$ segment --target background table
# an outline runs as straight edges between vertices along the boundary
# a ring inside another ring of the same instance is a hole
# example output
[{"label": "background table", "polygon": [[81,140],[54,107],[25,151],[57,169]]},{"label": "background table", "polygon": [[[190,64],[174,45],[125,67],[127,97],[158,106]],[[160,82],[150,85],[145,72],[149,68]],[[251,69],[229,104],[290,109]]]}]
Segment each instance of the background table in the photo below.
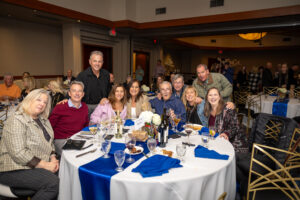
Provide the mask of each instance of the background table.
[{"label": "background table", "polygon": [[[298,99],[292,98],[290,99],[289,100],[287,110],[287,116],[285,117],[292,118],[298,116],[300,116],[300,102]],[[261,112],[264,113],[272,114],[272,112],[273,104],[277,97],[275,96],[269,96],[261,95]],[[253,109],[255,113],[258,113],[259,111],[257,107],[253,107],[250,109]],[[255,98],[256,96],[257,95],[252,95],[251,98]]]},{"label": "background table", "polygon": [[[168,174],[161,176],[149,178],[144,178],[138,173],[132,173],[131,170],[137,166],[145,157],[132,164],[122,172],[115,175],[111,178],[110,193],[111,200],[132,199],[147,200],[160,199],[169,200],[190,199],[207,200],[211,199],[216,200],[223,192],[227,192],[227,199],[234,199],[236,186],[235,161],[235,156],[233,147],[230,142],[220,138],[218,138],[210,142],[210,148],[215,150],[220,153],[229,155],[229,160],[221,160],[197,158],[194,157],[194,147],[187,147],[187,152],[185,157],[185,161],[182,168],[171,169]],[[74,157],[81,152],[73,151],[63,151],[61,161],[59,174],[60,180],[60,184],[59,199],[64,200],[78,200],[82,199],[81,190],[78,172],[78,168],[82,165],[92,161],[102,155],[99,149],[94,154],[89,154],[79,158]],[[170,139],[166,148],[168,150],[172,150],[176,157],[176,145],[188,139],[185,136],[178,139]],[[191,141],[196,144],[201,144],[201,136],[195,135],[190,137]],[[123,140],[119,140],[113,139],[114,142],[122,142]],[[83,152],[94,148],[94,146],[84,151]]]}]

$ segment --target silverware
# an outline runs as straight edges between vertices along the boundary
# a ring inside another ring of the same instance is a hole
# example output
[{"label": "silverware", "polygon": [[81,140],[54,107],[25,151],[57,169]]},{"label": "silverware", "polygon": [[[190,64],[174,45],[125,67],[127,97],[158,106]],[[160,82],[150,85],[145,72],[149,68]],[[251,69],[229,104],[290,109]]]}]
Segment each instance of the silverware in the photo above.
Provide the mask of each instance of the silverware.
[{"label": "silverware", "polygon": [[80,149],[81,150],[87,149],[88,148],[94,145],[92,144],[89,145]]},{"label": "silverware", "polygon": [[93,149],[84,153],[76,155],[76,158],[80,157],[87,154],[95,152],[97,149],[96,147],[95,149]]},{"label": "silverware", "polygon": [[83,139],[88,139],[86,140],[90,139],[93,139],[93,137],[85,136],[79,135],[77,135],[75,136]]},{"label": "silverware", "polygon": [[195,146],[195,144],[184,142],[181,143],[188,146]]},{"label": "silverware", "polygon": [[147,156],[144,152],[141,153],[147,158],[149,158],[148,154]]}]

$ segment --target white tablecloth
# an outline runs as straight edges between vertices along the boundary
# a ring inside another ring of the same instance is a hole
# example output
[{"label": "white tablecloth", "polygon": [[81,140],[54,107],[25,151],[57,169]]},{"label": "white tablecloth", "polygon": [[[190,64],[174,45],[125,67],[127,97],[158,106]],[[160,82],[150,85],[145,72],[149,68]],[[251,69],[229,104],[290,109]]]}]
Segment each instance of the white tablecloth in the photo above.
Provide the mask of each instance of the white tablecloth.
[{"label": "white tablecloth", "polygon": [[[139,163],[146,158],[142,158],[127,168],[122,172],[115,175],[111,178],[110,195],[112,200],[130,199],[149,200],[157,199],[168,200],[185,200],[189,199],[206,200],[216,200],[223,192],[227,192],[227,200],[235,199],[236,180],[235,167],[235,156],[233,147],[230,142],[220,138],[215,139],[217,140],[210,141],[210,149],[213,149],[220,153],[230,155],[229,160],[221,160],[197,158],[194,157],[194,147],[187,147],[187,152],[185,157],[185,161],[182,168],[171,169],[169,173],[162,176],[149,178],[144,178],[138,173],[132,173],[131,169],[139,165]],[[78,172],[78,168],[82,165],[92,161],[102,155],[100,150],[76,159],[75,156],[80,152],[71,150],[73,151],[63,151],[59,170],[60,184],[59,199],[64,200],[82,200],[81,190]],[[176,156],[175,145],[187,140],[185,136],[179,139],[170,139],[166,148],[168,150],[172,150]],[[195,145],[201,144],[201,136],[195,135],[190,138]],[[121,140],[112,139],[115,142],[121,142]],[[83,151],[87,151],[95,147],[94,146]]]},{"label": "white tablecloth", "polygon": [[[292,98],[290,99],[289,100],[287,110],[287,116],[285,117],[292,118],[296,116],[300,116],[300,102],[298,99]],[[274,96],[268,96],[262,95],[261,98],[261,112],[263,113],[267,113],[272,114],[273,103],[276,99],[278,97]],[[257,109],[259,108],[256,107],[252,108],[256,113],[260,111]],[[251,98],[253,98],[257,95],[252,95]]]}]

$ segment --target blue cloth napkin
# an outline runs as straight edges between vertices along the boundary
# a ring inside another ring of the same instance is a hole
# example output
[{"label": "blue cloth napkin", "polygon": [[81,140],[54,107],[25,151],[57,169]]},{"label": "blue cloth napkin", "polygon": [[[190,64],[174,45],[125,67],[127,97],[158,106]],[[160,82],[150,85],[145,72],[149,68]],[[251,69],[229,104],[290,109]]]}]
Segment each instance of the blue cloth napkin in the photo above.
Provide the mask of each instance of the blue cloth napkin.
[{"label": "blue cloth napkin", "polygon": [[217,152],[216,151],[207,149],[207,148],[200,145],[199,145],[195,148],[194,153],[195,151],[195,157],[204,158],[213,159],[228,160],[229,156],[224,154],[220,154]]},{"label": "blue cloth napkin", "polygon": [[134,125],[134,121],[130,119],[127,119],[124,124],[124,126],[133,126]]},{"label": "blue cloth napkin", "polygon": [[89,127],[97,127],[97,124],[93,124],[95,125],[88,126],[83,128],[82,131],[89,131]]},{"label": "blue cloth napkin", "polygon": [[[202,127],[202,129],[198,131],[198,132],[201,136],[203,132],[209,132],[209,129],[206,127]],[[219,135],[219,133],[215,133],[214,138],[218,137]]]},{"label": "blue cloth napkin", "polygon": [[165,156],[161,155],[155,155],[141,162],[140,165],[133,169],[132,168],[132,172],[140,173],[144,178],[158,176],[160,176],[165,173],[168,173],[169,169],[174,168],[182,167],[182,165],[180,165],[180,160]]}]

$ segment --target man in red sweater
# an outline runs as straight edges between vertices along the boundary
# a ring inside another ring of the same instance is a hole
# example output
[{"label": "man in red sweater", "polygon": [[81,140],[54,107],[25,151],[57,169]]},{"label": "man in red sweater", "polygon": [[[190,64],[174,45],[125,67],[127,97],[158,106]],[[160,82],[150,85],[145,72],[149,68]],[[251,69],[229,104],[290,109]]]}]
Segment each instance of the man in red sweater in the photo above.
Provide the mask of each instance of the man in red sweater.
[{"label": "man in red sweater", "polygon": [[70,89],[68,93],[70,98],[69,97],[68,103],[62,104],[57,104],[54,108],[49,118],[51,124],[54,131],[54,135],[55,139],[54,142],[57,154],[61,155],[62,149],[67,139],[76,133],[80,131],[89,124],[88,109],[87,105],[81,101],[84,95],[84,84],[79,81],[73,81],[70,86]]}]

